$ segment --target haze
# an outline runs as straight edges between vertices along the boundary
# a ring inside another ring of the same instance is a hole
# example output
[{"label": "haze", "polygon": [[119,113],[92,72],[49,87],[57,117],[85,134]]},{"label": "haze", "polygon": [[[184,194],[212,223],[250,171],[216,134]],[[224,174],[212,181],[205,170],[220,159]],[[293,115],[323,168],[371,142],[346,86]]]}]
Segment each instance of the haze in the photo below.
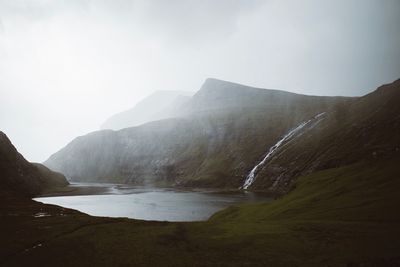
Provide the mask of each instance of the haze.
[{"label": "haze", "polygon": [[136,1],[30,1],[0,0],[0,129],[8,135],[22,154],[30,161],[42,161],[76,137],[97,129],[111,115],[131,107],[141,99],[156,90],[174,90],[197,91],[206,78],[212,77],[263,88],[274,88],[307,94],[328,95],[364,95],[382,84],[390,82],[400,77],[400,2],[375,0],[351,1],[271,1],[191,0],[157,1],[148,0]]}]

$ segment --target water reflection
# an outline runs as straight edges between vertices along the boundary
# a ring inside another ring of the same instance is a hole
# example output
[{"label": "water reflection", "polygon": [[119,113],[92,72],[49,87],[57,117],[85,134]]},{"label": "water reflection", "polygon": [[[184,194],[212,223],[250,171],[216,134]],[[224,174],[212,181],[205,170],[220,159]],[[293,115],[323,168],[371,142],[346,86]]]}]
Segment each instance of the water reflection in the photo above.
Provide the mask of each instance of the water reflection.
[{"label": "water reflection", "polygon": [[[231,193],[213,192],[179,191],[171,189],[147,188],[135,187],[124,185],[98,185],[103,187],[105,195],[83,195],[69,196],[47,197],[36,198],[35,200],[45,203],[57,205],[78,210],[85,213],[96,216],[121,217],[125,217],[137,219],[164,221],[197,221],[206,220],[213,214],[218,211],[231,205],[248,202],[268,201],[271,199],[264,195],[253,193],[243,193],[239,192]],[[84,184],[74,185],[83,187],[88,186]]]}]

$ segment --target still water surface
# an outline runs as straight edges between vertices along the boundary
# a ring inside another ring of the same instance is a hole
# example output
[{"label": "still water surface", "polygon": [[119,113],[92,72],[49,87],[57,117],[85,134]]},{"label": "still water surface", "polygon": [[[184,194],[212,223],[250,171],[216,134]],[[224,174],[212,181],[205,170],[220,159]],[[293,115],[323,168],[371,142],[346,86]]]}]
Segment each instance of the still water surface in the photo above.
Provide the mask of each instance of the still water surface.
[{"label": "still water surface", "polygon": [[[136,219],[164,221],[198,221],[207,220],[211,215],[220,210],[232,205],[243,203],[266,201],[272,200],[265,195],[249,192],[236,192],[232,193],[205,191],[184,191],[171,189],[149,188],[144,188],[121,185],[96,185],[102,188],[102,195],[88,195],[62,196],[36,198],[37,201],[49,204],[53,204],[68,208],[75,209],[88,214],[96,216],[119,217],[126,217]],[[74,187],[84,187],[90,185],[82,184],[75,184]]]}]

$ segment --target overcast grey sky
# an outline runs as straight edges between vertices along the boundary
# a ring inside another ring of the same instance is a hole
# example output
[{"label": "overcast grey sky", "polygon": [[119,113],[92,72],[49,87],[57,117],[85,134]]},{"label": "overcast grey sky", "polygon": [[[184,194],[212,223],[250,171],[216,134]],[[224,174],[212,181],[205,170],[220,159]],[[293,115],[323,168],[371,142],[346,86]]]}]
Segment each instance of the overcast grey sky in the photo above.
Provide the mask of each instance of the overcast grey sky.
[{"label": "overcast grey sky", "polygon": [[361,95],[369,92],[379,85],[400,78],[400,1],[396,0],[287,0],[158,0],[30,0],[0,0],[0,129],[6,133],[24,156],[30,161],[42,161],[75,137],[97,129],[108,116],[132,106],[143,97],[156,90],[197,90],[208,76],[259,87],[280,89],[307,94],[328,95]]}]

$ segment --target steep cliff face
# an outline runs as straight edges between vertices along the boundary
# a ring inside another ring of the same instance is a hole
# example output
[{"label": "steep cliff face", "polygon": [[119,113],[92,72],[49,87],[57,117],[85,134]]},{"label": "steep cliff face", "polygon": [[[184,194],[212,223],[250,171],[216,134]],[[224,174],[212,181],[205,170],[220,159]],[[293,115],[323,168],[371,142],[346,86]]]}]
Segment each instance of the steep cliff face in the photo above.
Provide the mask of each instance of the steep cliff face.
[{"label": "steep cliff face", "polygon": [[287,131],[296,125],[320,113],[329,111],[339,104],[345,104],[355,100],[350,98],[306,96],[275,90],[259,89],[213,79],[209,79],[187,104],[181,106],[181,117],[153,122],[119,131],[101,131],[77,138],[61,150],[53,155],[45,162],[46,166],[59,171],[75,181],[105,181],[160,185],[176,185],[214,187],[239,187],[250,169],[265,152],[267,148],[271,146]]},{"label": "steep cliff face", "polygon": [[35,196],[41,193],[45,190],[57,186],[64,186],[68,184],[65,178],[62,174],[53,172],[41,164],[33,164],[26,161],[22,155],[17,151],[8,138],[3,132],[0,132],[0,189],[0,193],[6,192],[30,197]]}]

